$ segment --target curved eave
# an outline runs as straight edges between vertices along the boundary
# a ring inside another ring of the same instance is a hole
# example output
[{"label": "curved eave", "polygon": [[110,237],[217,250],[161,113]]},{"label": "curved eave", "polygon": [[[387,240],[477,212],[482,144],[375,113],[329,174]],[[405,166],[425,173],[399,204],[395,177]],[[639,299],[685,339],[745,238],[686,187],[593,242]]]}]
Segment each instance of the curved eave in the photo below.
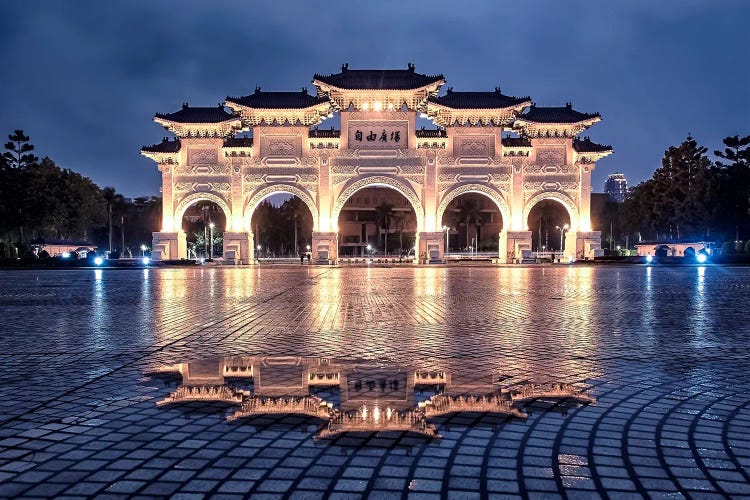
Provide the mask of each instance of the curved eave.
[{"label": "curved eave", "polygon": [[602,120],[600,116],[593,116],[593,117],[575,122],[544,122],[528,120],[522,117],[517,118],[514,123],[514,128],[519,127],[526,127],[530,126],[543,127],[557,127],[561,128],[578,126],[579,127],[587,128]]},{"label": "curved eave", "polygon": [[[520,103],[516,105],[500,108],[457,108],[438,103],[428,100],[426,106],[426,114],[435,121],[437,125],[444,126],[450,126],[457,122],[461,123],[472,122],[487,122],[492,121],[495,126],[513,126],[517,115],[521,113],[524,109],[531,105],[531,100]],[[500,123],[495,123],[496,119],[507,115],[507,119],[500,119]],[[481,118],[478,120],[469,120],[468,117],[476,117]]]},{"label": "curved eave", "polygon": [[410,88],[403,88],[399,89],[395,88],[342,88],[322,81],[317,79],[313,79],[312,82],[319,90],[318,94],[324,93],[321,97],[332,91],[341,93],[354,92],[390,92],[407,93],[414,92],[414,93],[422,91],[427,92],[433,92],[438,91],[440,87],[446,83],[445,79],[443,78],[432,83],[418,87]]},{"label": "curved eave", "polygon": [[263,121],[270,123],[277,121],[283,116],[296,116],[295,125],[298,120],[302,126],[313,126],[318,124],[322,119],[331,115],[332,111],[332,107],[330,102],[323,102],[319,104],[302,108],[257,108],[247,106],[228,100],[224,104],[235,112],[240,114],[251,126],[260,124]]},{"label": "curved eave", "polygon": [[322,102],[315,105],[304,107],[286,107],[264,108],[247,106],[231,100],[227,99],[224,104],[226,106],[236,112],[246,110],[259,113],[284,112],[304,112],[313,110],[320,111],[326,111],[330,110],[330,102]]},{"label": "curved eave", "polygon": [[605,157],[610,155],[614,152],[612,148],[608,150],[594,152],[578,151],[575,152],[580,161],[587,163],[592,163],[600,160]]},{"label": "curved eave", "polygon": [[318,95],[329,99],[332,107],[337,110],[340,110],[348,107],[349,103],[353,103],[357,110],[361,110],[357,99],[349,98],[342,98],[341,102],[337,101],[337,96],[352,96],[355,94],[363,94],[367,93],[376,94],[392,94],[400,96],[409,95],[420,98],[411,105],[403,99],[399,99],[398,105],[407,104],[414,112],[423,109],[425,103],[429,97],[437,96],[441,86],[445,84],[445,79],[424,86],[408,89],[391,89],[387,88],[371,89],[356,89],[342,88],[314,79],[312,82],[318,90]]},{"label": "curved eave", "polygon": [[141,149],[140,154],[158,163],[176,163],[180,152],[158,152]]},{"label": "curved eave", "polygon": [[234,117],[218,122],[179,122],[163,118],[158,115],[154,117],[154,122],[162,126],[166,129],[178,135],[178,131],[184,129],[204,129],[219,128],[224,125],[233,130],[241,130],[242,124],[240,117]]}]

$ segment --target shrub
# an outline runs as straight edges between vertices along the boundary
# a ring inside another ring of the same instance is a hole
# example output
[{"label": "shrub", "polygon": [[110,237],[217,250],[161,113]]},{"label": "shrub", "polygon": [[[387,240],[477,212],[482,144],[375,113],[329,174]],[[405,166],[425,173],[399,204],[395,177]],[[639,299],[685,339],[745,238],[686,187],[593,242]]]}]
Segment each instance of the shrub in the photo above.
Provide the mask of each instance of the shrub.
[{"label": "shrub", "polygon": [[744,248],[744,252],[748,254],[750,254],[750,240],[748,240],[745,244]]},{"label": "shrub", "polygon": [[734,249],[735,247],[734,242],[728,241],[722,244],[721,250],[721,254],[724,255],[728,255],[734,253]]}]

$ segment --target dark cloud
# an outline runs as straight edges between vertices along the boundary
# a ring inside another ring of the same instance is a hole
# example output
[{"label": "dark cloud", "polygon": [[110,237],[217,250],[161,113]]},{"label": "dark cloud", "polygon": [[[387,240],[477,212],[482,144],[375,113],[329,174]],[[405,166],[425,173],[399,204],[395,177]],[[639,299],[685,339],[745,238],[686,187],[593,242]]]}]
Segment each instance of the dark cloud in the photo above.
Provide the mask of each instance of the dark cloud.
[{"label": "dark cloud", "polygon": [[160,179],[154,164],[137,154],[142,145],[157,142],[165,132],[150,121],[154,113],[175,111],[185,99],[195,105],[214,105],[229,95],[243,95],[259,85],[266,89],[293,90],[310,85],[312,74],[335,72],[344,61],[355,67],[402,67],[413,61],[421,73],[443,73],[455,89],[480,90],[501,86],[506,93],[531,96],[540,105],[558,105],[571,100],[581,111],[600,111],[605,121],[589,130],[594,140],[615,145],[616,154],[602,161],[594,175],[594,189],[599,189],[607,173],[622,169],[634,182],[649,176],[667,146],[681,141],[689,132],[713,150],[725,135],[749,134],[747,117],[750,110],[750,69],[746,63],[750,40],[744,21],[750,17],[750,4],[742,1],[586,2],[406,1],[352,2],[200,2],[196,1],[64,2],[33,2],[6,0],[0,5],[0,58],[4,73],[0,100],[0,134],[20,127],[30,134],[40,152],[93,178],[99,185],[112,185],[129,195],[157,193]]}]

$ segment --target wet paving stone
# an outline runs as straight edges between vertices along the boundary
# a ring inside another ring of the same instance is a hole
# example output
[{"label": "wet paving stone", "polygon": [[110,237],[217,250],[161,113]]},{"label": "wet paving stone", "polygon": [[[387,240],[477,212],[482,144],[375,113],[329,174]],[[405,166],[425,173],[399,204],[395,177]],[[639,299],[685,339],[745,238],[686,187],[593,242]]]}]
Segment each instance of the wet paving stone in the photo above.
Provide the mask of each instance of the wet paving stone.
[{"label": "wet paving stone", "polygon": [[133,496],[299,498],[461,498],[740,497],[750,492],[750,269],[721,267],[549,267],[294,268],[281,267],[0,272],[0,398],[0,497]]}]

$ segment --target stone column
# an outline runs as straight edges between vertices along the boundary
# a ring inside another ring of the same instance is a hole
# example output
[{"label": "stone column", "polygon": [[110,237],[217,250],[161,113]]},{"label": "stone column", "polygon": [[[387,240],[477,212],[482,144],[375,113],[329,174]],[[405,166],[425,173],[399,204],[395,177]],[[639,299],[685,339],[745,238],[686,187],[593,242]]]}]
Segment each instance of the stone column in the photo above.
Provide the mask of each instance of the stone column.
[{"label": "stone column", "polygon": [[173,185],[173,169],[171,164],[159,164],[158,168],[162,173],[162,225],[161,230],[165,232],[172,232],[181,229],[181,221],[174,221],[174,208]]},{"label": "stone column", "polygon": [[591,231],[592,229],[590,219],[591,186],[591,172],[593,169],[593,165],[585,164],[581,166],[579,201],[579,214],[578,229],[584,231]]},{"label": "stone column", "polygon": [[[229,164],[231,169],[231,189],[229,202],[232,213],[230,217],[227,213],[227,231],[241,231],[245,229],[244,214],[244,181],[242,173],[242,166],[241,159],[230,158]],[[246,222],[249,226],[250,221]]]},{"label": "stone column", "polygon": [[225,231],[223,238],[223,253],[225,261],[233,263],[247,264],[250,263],[250,238],[247,232],[235,232]]},{"label": "stone column", "polygon": [[[424,227],[419,229],[428,232],[434,232],[440,230],[440,221],[436,219],[441,215],[437,213],[438,186],[437,185],[438,169],[434,152],[431,151],[426,154],[425,174],[423,180],[424,183],[422,191],[422,204],[424,211]],[[441,249],[441,259],[443,253]]]},{"label": "stone column", "polygon": [[[504,263],[521,263],[524,258],[530,257],[531,249],[531,231],[507,231],[503,230],[500,234],[500,252],[505,252]],[[501,263],[504,257],[501,255]]]},{"label": "stone column", "polygon": [[335,264],[338,258],[338,232],[320,232],[314,231],[312,235],[312,259],[318,264]]},{"label": "stone column", "polygon": [[187,254],[186,233],[182,230],[175,232],[168,232],[164,231],[152,233],[152,261],[170,260],[187,259]]},{"label": "stone column", "polygon": [[442,263],[444,258],[444,232],[420,232],[418,235],[418,255],[419,263]]}]

